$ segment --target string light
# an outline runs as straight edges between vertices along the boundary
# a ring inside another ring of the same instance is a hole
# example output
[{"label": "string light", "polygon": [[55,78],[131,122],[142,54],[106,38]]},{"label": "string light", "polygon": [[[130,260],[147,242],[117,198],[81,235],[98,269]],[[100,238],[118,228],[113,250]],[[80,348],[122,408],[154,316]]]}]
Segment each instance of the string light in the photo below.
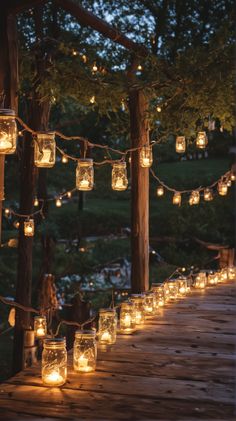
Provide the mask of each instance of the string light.
[{"label": "string light", "polygon": [[60,197],[61,198],[57,198],[55,203],[56,207],[61,207],[62,205],[62,198]]},{"label": "string light", "polygon": [[9,216],[11,211],[10,210],[9,208],[5,208],[4,213],[7,218]]},{"label": "string light", "polygon": [[181,193],[177,192],[175,192],[173,196],[173,204],[176,205],[180,206],[181,204]]},{"label": "string light", "polygon": [[143,69],[142,65],[140,63],[137,68],[138,71],[142,71]]},{"label": "string light", "polygon": [[62,163],[66,164],[67,162],[68,164],[68,157],[64,155],[62,157]]},{"label": "string light", "polygon": [[40,206],[39,205],[39,201],[37,197],[35,197],[34,202],[34,207]]},{"label": "string light", "polygon": [[94,104],[96,100],[95,97],[96,96],[92,96],[90,99],[90,103],[93,104]]},{"label": "string light", "polygon": [[86,63],[87,61],[87,57],[84,53],[82,56],[83,57],[81,57],[83,62]]},{"label": "string light", "polygon": [[72,197],[72,192],[70,191],[67,192],[67,197],[70,198]]},{"label": "string light", "polygon": [[162,110],[160,106],[159,107],[158,105],[156,109],[159,114]]},{"label": "string light", "polygon": [[236,175],[232,172],[231,171],[230,177],[231,181],[235,181],[236,179]]},{"label": "string light", "polygon": [[94,73],[98,71],[98,68],[96,62],[94,62],[92,69],[92,70]]}]

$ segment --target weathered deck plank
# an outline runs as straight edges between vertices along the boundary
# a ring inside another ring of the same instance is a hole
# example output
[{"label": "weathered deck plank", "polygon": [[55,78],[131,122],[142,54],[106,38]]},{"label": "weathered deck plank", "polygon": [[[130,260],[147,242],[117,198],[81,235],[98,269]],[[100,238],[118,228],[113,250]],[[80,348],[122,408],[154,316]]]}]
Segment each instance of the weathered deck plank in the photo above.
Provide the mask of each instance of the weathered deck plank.
[{"label": "weathered deck plank", "polygon": [[37,420],[43,417],[59,419],[114,420],[179,420],[190,421],[197,420],[208,421],[212,420],[231,421],[235,415],[235,342],[236,338],[235,325],[236,307],[235,302],[236,284],[232,282],[207,289],[204,293],[193,291],[188,298],[169,304],[152,319],[147,320],[144,328],[139,330],[132,336],[119,335],[116,345],[106,352],[99,351],[97,372],[77,375],[71,368],[71,355],[69,359],[68,383],[62,388],[47,388],[42,385],[39,366],[26,370],[0,385],[0,412],[5,419],[28,419]]}]

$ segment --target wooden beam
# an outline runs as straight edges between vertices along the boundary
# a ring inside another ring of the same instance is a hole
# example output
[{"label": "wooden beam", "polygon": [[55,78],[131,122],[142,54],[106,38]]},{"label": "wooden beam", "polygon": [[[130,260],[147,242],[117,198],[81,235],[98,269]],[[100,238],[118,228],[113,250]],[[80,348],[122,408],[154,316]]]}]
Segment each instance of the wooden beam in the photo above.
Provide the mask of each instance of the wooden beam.
[{"label": "wooden beam", "polygon": [[120,33],[117,29],[109,24],[103,20],[97,17],[92,13],[83,8],[81,5],[70,0],[53,0],[56,4],[76,18],[77,18],[80,23],[85,26],[88,26],[97,31],[107,38],[111,39],[113,42],[117,43],[141,56],[148,56],[149,52],[146,47],[140,44],[136,43],[124,35]]}]

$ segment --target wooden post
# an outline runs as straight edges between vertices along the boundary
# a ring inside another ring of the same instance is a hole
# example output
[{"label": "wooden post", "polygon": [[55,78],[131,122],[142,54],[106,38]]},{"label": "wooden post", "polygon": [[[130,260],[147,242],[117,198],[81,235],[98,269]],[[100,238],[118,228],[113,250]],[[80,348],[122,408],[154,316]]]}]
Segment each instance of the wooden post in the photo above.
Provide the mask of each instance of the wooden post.
[{"label": "wooden post", "polygon": [[[131,284],[132,292],[139,293],[149,289],[149,169],[141,167],[139,163],[139,151],[134,151],[131,157],[131,261],[132,265],[131,270]],[[131,147],[136,148],[148,143],[149,141],[149,136],[147,114],[147,101],[144,94],[141,90],[131,90],[129,95],[130,123]]]}]

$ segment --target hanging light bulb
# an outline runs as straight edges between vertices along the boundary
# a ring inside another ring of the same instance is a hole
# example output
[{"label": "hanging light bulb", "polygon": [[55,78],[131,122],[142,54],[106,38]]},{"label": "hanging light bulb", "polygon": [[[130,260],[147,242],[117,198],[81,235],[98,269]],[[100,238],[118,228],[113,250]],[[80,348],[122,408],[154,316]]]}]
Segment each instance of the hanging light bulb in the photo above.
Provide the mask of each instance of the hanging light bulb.
[{"label": "hanging light bulb", "polygon": [[159,196],[160,197],[164,195],[164,189],[162,185],[161,185],[157,187],[157,192],[156,190],[157,196]]},{"label": "hanging light bulb", "polygon": [[152,146],[150,145],[146,145],[148,146],[143,146],[140,151],[140,155],[139,158],[141,167],[146,168],[152,167],[151,166],[153,162]]},{"label": "hanging light bulb", "polygon": [[213,200],[213,194],[212,189],[208,188],[207,188],[205,189],[204,190],[204,199],[205,201],[209,201]]},{"label": "hanging light bulb", "polygon": [[160,106],[157,106],[156,109],[158,113],[159,111],[159,114],[162,110]]},{"label": "hanging light bulb", "polygon": [[68,157],[64,155],[62,157],[62,163],[65,163],[63,164],[68,163]]},{"label": "hanging light bulb", "polygon": [[142,71],[143,69],[142,65],[140,63],[137,68],[138,71]]},{"label": "hanging light bulb", "polygon": [[34,162],[37,167],[45,167],[50,168],[54,166],[56,158],[56,152],[55,133],[53,132],[41,132],[36,134],[36,136],[34,144]]},{"label": "hanging light bulb", "polygon": [[227,181],[227,187],[231,187],[232,183],[231,179],[229,178]]},{"label": "hanging light bulb", "polygon": [[228,189],[227,183],[225,181],[221,180],[218,183],[218,187],[217,185],[219,195],[223,196],[227,195]]},{"label": "hanging light bulb", "polygon": [[17,229],[19,229],[20,224],[19,221],[14,221],[13,226]]},{"label": "hanging light bulb", "polygon": [[205,131],[201,132],[198,132],[197,136],[196,143],[197,148],[201,149],[205,149],[208,143],[208,141],[207,136]]},{"label": "hanging light bulb", "polygon": [[175,192],[173,196],[173,204],[175,205],[179,205],[180,207],[181,203],[181,193],[177,192]]},{"label": "hanging light bulb", "polygon": [[72,192],[70,191],[67,192],[67,197],[70,198],[72,197]]},{"label": "hanging light bulb", "polygon": [[93,72],[97,72],[98,68],[96,64],[96,62],[94,62],[93,65],[92,70]]},{"label": "hanging light bulb", "polygon": [[231,172],[230,177],[231,181],[235,181],[236,179],[236,174],[233,172]]},{"label": "hanging light bulb", "polygon": [[126,162],[117,162],[119,163],[114,163],[112,167],[112,189],[118,191],[123,191],[127,189],[128,185],[127,173],[126,166]]},{"label": "hanging light bulb", "polygon": [[27,219],[24,223],[24,235],[28,237],[30,237],[34,236],[34,220],[32,219]]},{"label": "hanging light bulb", "polygon": [[72,51],[72,55],[75,56],[79,55],[78,54],[78,52],[77,51],[73,49]]},{"label": "hanging light bulb", "polygon": [[0,109],[0,154],[12,154],[14,153],[16,149],[17,133],[17,128],[15,118],[15,113],[13,110],[9,109]]},{"label": "hanging light bulb", "polygon": [[89,191],[93,189],[94,183],[94,176],[93,159],[85,158],[83,159],[78,159],[78,163],[76,171],[76,188],[80,191]]},{"label": "hanging light bulb", "polygon": [[186,150],[186,141],[184,136],[177,136],[176,139],[176,152],[179,153],[184,153]]},{"label": "hanging light bulb", "polygon": [[34,205],[35,207],[39,206],[39,201],[37,197],[35,197],[34,201]]},{"label": "hanging light bulb", "polygon": [[56,207],[61,207],[62,205],[62,198],[60,197],[61,198],[57,198],[55,203]]},{"label": "hanging light bulb", "polygon": [[90,103],[93,104],[94,104],[96,100],[95,97],[96,96],[92,96],[90,99]]},{"label": "hanging light bulb", "polygon": [[87,61],[87,57],[84,53],[82,56],[82,60],[85,64]]},{"label": "hanging light bulb", "polygon": [[5,208],[5,209],[4,213],[7,218],[10,214],[10,209],[9,208]]},{"label": "hanging light bulb", "polygon": [[192,192],[189,199],[189,204],[191,205],[195,205],[199,204],[200,200],[200,195],[199,191],[195,190],[197,191],[192,191]]}]

